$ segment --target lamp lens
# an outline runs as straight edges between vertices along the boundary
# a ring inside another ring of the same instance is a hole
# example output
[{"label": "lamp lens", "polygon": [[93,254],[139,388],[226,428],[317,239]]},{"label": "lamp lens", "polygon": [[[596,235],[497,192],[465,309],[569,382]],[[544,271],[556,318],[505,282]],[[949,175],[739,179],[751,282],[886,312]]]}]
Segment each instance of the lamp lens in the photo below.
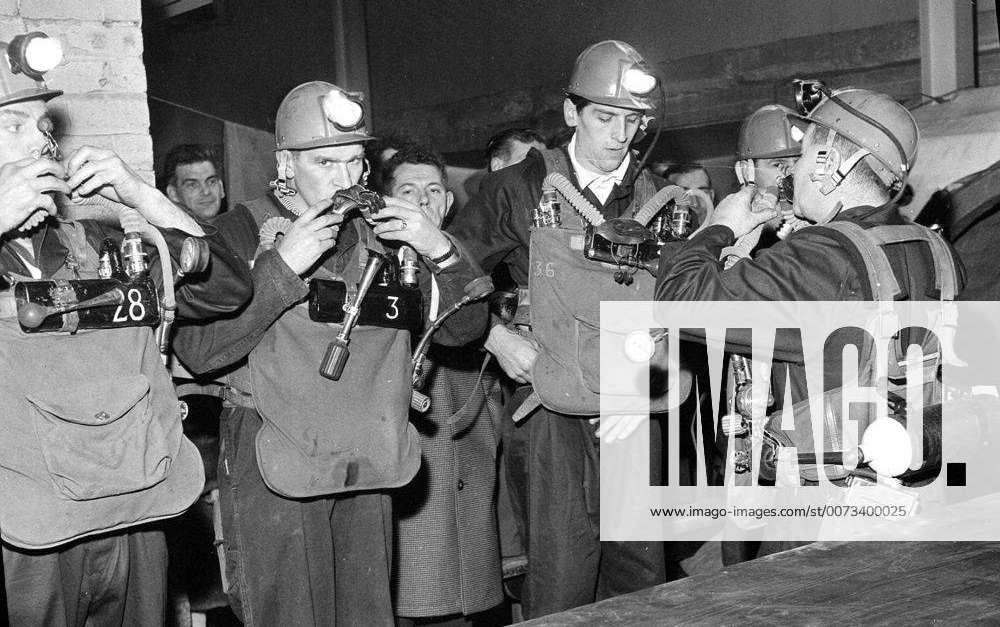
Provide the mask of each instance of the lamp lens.
[{"label": "lamp lens", "polygon": [[361,123],[364,113],[362,106],[356,101],[348,97],[342,92],[338,90],[332,90],[324,100],[323,104],[325,116],[337,126],[348,129],[352,129],[357,127]]},{"label": "lamp lens", "polygon": [[631,93],[635,95],[642,96],[650,93],[656,87],[656,77],[647,72],[637,67],[632,67],[625,71],[622,80],[623,86]]},{"label": "lamp lens", "polygon": [[24,49],[24,61],[26,66],[39,74],[47,72],[53,69],[62,61],[63,55],[62,47],[60,41],[49,37],[39,36],[30,39]]}]

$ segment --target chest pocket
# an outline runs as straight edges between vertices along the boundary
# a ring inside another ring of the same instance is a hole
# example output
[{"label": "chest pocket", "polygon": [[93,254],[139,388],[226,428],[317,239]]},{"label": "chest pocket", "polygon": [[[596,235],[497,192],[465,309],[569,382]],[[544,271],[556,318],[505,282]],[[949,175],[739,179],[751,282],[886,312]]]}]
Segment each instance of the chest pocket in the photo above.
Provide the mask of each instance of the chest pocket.
[{"label": "chest pocket", "polygon": [[165,478],[172,459],[168,436],[160,421],[154,421],[150,405],[150,382],[143,374],[121,378],[61,387],[57,394],[47,394],[43,397],[25,396],[49,477],[60,494],[70,500],[87,500],[139,491],[154,485]]}]

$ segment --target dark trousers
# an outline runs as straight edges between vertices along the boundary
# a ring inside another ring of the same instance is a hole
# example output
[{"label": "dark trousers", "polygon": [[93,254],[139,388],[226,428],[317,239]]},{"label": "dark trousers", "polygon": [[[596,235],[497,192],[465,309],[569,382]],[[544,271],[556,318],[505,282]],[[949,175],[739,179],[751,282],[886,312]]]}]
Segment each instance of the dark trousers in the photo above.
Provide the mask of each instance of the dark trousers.
[{"label": "dark trousers", "polygon": [[[666,566],[663,542],[601,542],[599,536],[599,441],[594,435],[595,427],[585,418],[568,416],[549,411],[543,407],[534,412],[517,430],[514,449],[526,446],[522,464],[508,458],[513,473],[512,482],[520,486],[527,485],[527,504],[528,570],[523,598],[524,616],[534,618],[666,582]],[[657,481],[660,466],[659,447],[654,444],[651,451],[651,480]],[[660,443],[659,424],[653,419],[651,443]]]},{"label": "dark trousers", "polygon": [[219,472],[220,492],[231,604],[246,626],[386,625],[393,625],[390,583],[392,527],[390,497],[379,493],[360,493],[341,497],[300,500],[284,498],[270,491],[263,482],[256,460],[255,437],[263,423],[254,410],[238,408],[223,412]]},{"label": "dark trousers", "polygon": [[143,526],[137,530],[87,539],[49,551],[24,551],[6,544],[2,546],[3,568],[8,620],[12,627],[41,627],[162,625],[165,617],[167,590],[166,581],[167,555],[163,532]]}]

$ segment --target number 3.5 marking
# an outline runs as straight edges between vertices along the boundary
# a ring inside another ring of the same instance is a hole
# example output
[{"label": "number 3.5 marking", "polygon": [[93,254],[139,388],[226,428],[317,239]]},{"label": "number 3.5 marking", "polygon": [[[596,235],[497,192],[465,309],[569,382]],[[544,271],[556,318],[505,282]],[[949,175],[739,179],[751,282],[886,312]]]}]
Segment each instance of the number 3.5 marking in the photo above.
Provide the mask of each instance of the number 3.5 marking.
[{"label": "number 3.5 marking", "polygon": [[389,305],[389,312],[387,312],[385,317],[389,320],[396,320],[399,316],[399,311],[397,305],[399,297],[392,296],[388,296],[387,298]]},{"label": "number 3.5 marking", "polygon": [[113,322],[118,322],[139,321],[145,318],[146,312],[145,306],[141,302],[141,293],[138,289],[132,288],[127,291],[126,295],[128,302],[127,315],[123,310],[125,304],[119,304],[113,317]]}]

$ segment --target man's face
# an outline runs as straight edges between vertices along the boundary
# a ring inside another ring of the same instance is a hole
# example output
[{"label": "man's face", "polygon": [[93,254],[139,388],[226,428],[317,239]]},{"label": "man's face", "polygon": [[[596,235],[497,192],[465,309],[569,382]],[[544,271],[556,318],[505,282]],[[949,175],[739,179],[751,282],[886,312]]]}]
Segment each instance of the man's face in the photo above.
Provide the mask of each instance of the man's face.
[{"label": "man's face", "polygon": [[813,181],[812,177],[817,167],[817,158],[819,151],[825,149],[825,144],[821,142],[814,142],[815,134],[815,127],[811,126],[803,140],[803,152],[793,169],[794,198],[793,209],[795,215],[815,222],[823,218],[828,211],[828,197],[819,192],[823,181]]},{"label": "man's face", "polygon": [[292,151],[287,159],[287,167],[286,176],[290,175],[288,185],[298,191],[307,204],[312,205],[324,199],[331,198],[336,192],[358,183],[364,170],[364,152],[362,144],[324,147],[298,151]]},{"label": "man's face", "polygon": [[762,189],[773,186],[777,186],[779,180],[791,173],[798,158],[799,157],[774,157],[776,158],[758,159],[754,159],[754,177],[757,185]]},{"label": "man's face", "polygon": [[441,172],[436,166],[429,164],[404,163],[396,168],[392,176],[392,184],[389,195],[395,198],[406,200],[418,206],[421,211],[439,228],[453,201],[453,194],[446,189]]},{"label": "man's face", "polygon": [[610,173],[617,169],[628,155],[629,147],[642,121],[642,112],[637,110],[615,107],[590,102],[579,112],[568,98],[564,102],[564,115],[567,125],[576,128],[576,144],[575,157],[584,167],[596,172]]},{"label": "man's face", "polygon": [[491,159],[490,166],[490,171],[494,171],[519,163],[525,159],[529,151],[533,148],[540,150],[545,150],[544,144],[534,141],[526,143],[512,138],[509,143],[509,154],[506,158],[497,156]]},{"label": "man's face", "polygon": [[225,195],[222,181],[219,177],[215,167],[209,160],[188,164],[177,165],[173,182],[167,186],[167,195],[175,203],[181,206],[191,213],[203,219],[214,217],[220,212],[222,200]]},{"label": "man's face", "polygon": [[698,189],[706,193],[714,202],[715,196],[708,174],[705,170],[700,169],[680,174],[672,174],[667,181],[686,190],[693,189]]},{"label": "man's face", "polygon": [[11,104],[0,107],[0,166],[27,158],[36,159],[40,157],[47,142],[45,135],[37,128],[40,120],[47,117],[46,106],[42,100],[33,100],[25,102]]}]

